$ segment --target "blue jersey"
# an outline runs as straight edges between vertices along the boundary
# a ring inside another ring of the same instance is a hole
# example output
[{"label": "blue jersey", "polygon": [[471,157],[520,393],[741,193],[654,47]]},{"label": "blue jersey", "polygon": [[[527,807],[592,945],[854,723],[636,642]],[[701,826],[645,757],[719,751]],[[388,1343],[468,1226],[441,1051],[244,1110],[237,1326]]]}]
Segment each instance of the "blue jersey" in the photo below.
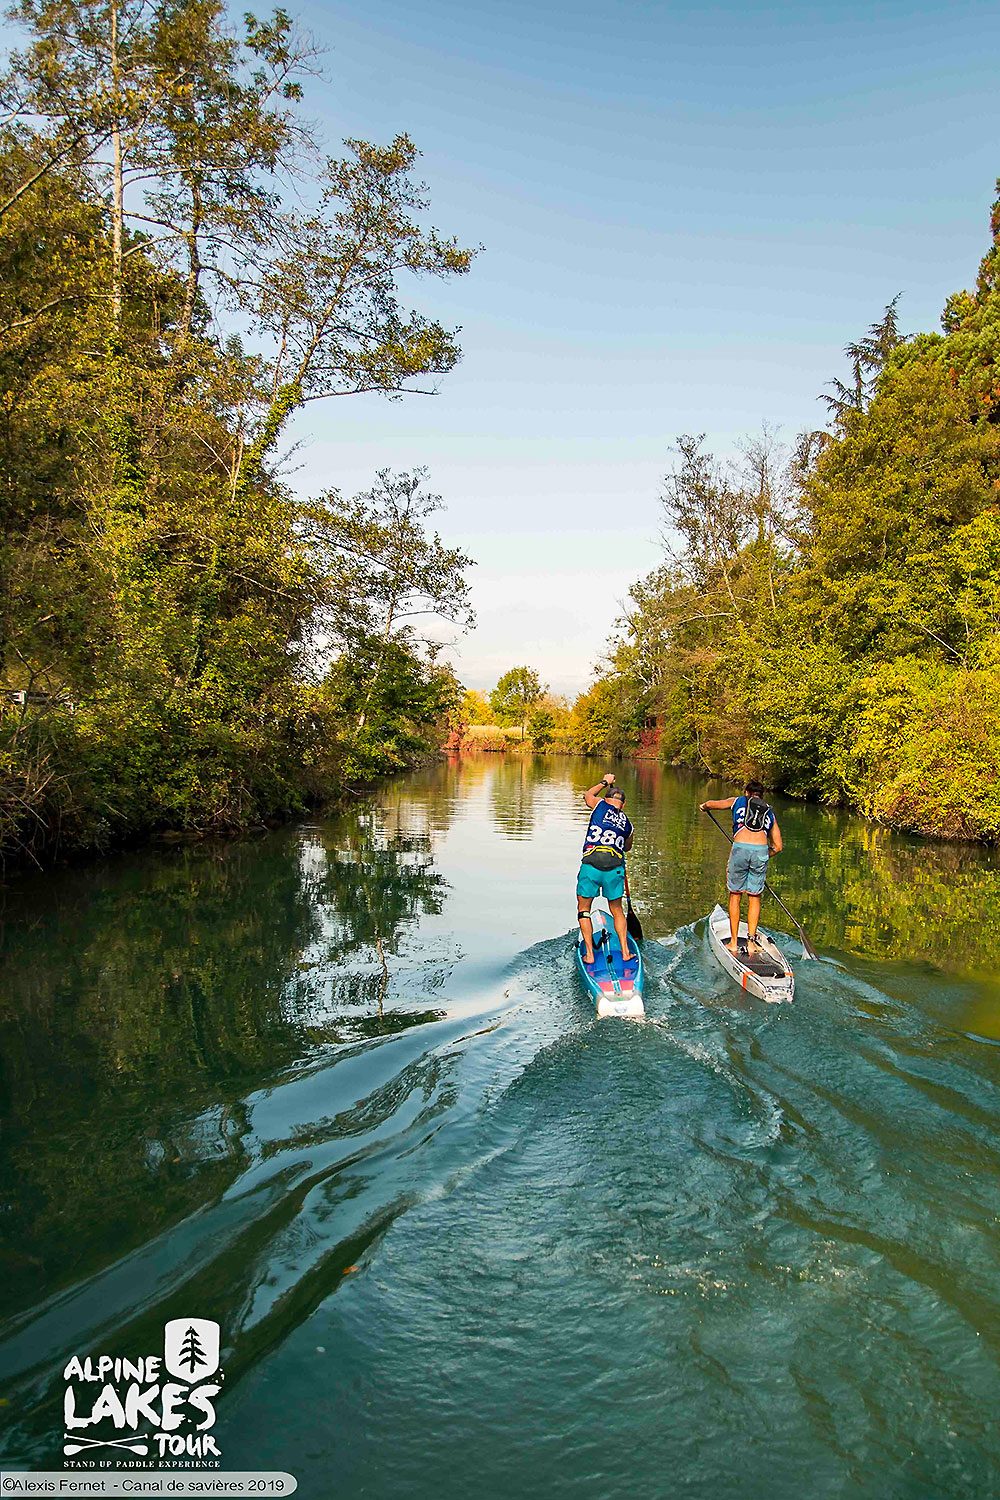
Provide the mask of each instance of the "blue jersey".
[{"label": "blue jersey", "polygon": [[584,841],[584,853],[596,847],[609,849],[624,859],[626,843],[633,831],[633,826],[623,811],[618,809],[606,800],[602,800],[591,812],[589,824]]},{"label": "blue jersey", "polygon": [[[747,812],[748,799],[746,795],[736,798],[731,810],[734,837],[744,828]],[[775,817],[772,809],[768,807],[763,822],[763,829],[754,831],[762,831],[769,834],[775,823]]]}]

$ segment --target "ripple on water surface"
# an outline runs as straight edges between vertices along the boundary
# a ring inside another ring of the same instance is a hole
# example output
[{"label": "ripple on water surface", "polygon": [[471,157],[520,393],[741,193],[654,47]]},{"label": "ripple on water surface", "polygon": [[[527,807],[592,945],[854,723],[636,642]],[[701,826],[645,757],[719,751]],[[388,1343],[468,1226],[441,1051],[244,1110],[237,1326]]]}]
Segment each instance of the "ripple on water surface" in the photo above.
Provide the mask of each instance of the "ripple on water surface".
[{"label": "ripple on water surface", "polygon": [[[34,928],[35,968],[22,970],[8,1053],[35,1109],[10,1116],[4,1163],[8,1207],[21,1229],[11,1285],[23,1286],[0,1345],[9,1409],[8,1456],[40,1465],[56,1457],[60,1366],[71,1351],[153,1347],[164,1318],[197,1310],[221,1319],[228,1343],[220,1435],[227,1467],[291,1469],[303,1495],[515,1495],[961,1496],[994,1492],[1000,1473],[993,1413],[999,1393],[999,1053],[970,1034],[990,1035],[990,991],[966,960],[949,974],[923,956],[874,959],[829,930],[821,964],[799,963],[795,1004],[770,1008],[746,999],[711,960],[700,915],[713,905],[722,856],[685,811],[704,788],[643,773],[648,845],[634,859],[647,931],[647,1021],[597,1023],[574,977],[566,933],[578,790],[596,768],[553,761],[535,778],[530,766],[434,770],[389,790],[384,806],[204,861],[197,856],[108,867],[97,913],[71,881],[54,900],[51,944]],[[844,831],[796,809],[798,842]],[[58,1241],[59,1193],[82,1238],[75,1249]],[[814,939],[836,916],[809,914]]]}]

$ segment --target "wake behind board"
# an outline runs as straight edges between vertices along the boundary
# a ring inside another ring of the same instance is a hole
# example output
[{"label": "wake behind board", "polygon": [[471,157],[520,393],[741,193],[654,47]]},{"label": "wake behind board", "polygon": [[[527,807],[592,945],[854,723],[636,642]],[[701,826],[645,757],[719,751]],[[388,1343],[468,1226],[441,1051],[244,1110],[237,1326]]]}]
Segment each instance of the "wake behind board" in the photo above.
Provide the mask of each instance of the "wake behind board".
[{"label": "wake behind board", "polygon": [[595,909],[594,940],[595,959],[591,966],[584,963],[582,938],[576,944],[576,963],[586,988],[595,1002],[597,1017],[641,1017],[645,1014],[643,999],[644,970],[641,954],[633,939],[630,943],[632,956],[627,964],[623,961],[620,943],[611,925],[604,926],[600,919],[602,914]]},{"label": "wake behind board", "polygon": [[[718,904],[709,917],[709,942],[714,956],[731,977],[747,992],[766,1002],[783,1002],[793,1000],[794,978],[791,967],[773,939],[767,934],[759,930],[757,936],[758,952],[751,957],[746,951],[733,953],[726,945],[730,938],[729,914]],[[739,928],[739,938],[745,940],[748,933],[747,922],[741,921]]]}]

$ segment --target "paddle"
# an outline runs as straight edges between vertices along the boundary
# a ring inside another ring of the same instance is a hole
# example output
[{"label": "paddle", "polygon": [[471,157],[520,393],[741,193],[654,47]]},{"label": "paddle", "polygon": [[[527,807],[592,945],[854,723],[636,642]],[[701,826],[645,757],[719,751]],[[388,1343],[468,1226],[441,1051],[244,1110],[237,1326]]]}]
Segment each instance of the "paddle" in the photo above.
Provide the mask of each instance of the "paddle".
[{"label": "paddle", "polygon": [[643,930],[641,922],[634,908],[629,888],[627,872],[626,868],[625,875],[625,894],[628,902],[627,919],[627,930],[629,937],[634,939],[638,943],[643,941]]},{"label": "paddle", "polygon": [[[819,960],[819,954],[810,941],[801,925],[767,883],[765,881],[765,888],[796,928],[802,944],[804,957],[811,960]],[[735,841],[728,832],[716,819],[711,810],[706,808],[708,815],[713,823],[732,845]]]}]

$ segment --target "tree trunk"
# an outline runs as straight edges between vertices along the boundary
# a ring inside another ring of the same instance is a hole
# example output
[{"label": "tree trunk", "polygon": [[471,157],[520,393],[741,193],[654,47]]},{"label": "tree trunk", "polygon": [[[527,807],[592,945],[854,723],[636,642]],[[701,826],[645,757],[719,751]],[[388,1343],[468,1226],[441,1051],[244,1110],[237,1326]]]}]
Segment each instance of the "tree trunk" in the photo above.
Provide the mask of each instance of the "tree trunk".
[{"label": "tree trunk", "polygon": [[188,255],[188,268],[186,277],[184,302],[179,322],[179,341],[182,345],[189,342],[200,277],[201,265],[200,259],[199,238],[202,221],[202,204],[199,184],[195,181],[191,190],[191,221],[190,228],[186,236]]},{"label": "tree trunk", "polygon": [[[360,733],[365,726],[371,701],[382,667],[387,647],[390,640],[396,613],[400,606],[402,587],[403,568],[400,564],[394,573],[392,583],[392,592],[389,600],[386,624],[383,634],[381,648],[356,727],[355,733]],[[408,525],[410,514],[411,493],[403,514],[399,519],[401,533],[404,521]]]},{"label": "tree trunk", "polygon": [[234,485],[234,499],[247,489],[257,477],[263,466],[264,459],[275,445],[290,415],[302,403],[302,386],[298,379],[279,387],[271,403],[260,432],[254,442],[244,449]]},{"label": "tree trunk", "polygon": [[382,645],[373,671],[370,678],[368,690],[355,729],[356,735],[364,729],[367,719],[367,714],[375,688],[381,672],[386,649],[390,639],[398,600],[398,593],[390,602],[387,621],[382,640]]},{"label": "tree trunk", "polygon": [[118,45],[118,0],[111,0],[110,24],[111,65],[114,121],[112,132],[113,164],[112,202],[112,321],[116,331],[120,325],[122,312],[123,250],[123,155],[120,120],[120,71]]}]

